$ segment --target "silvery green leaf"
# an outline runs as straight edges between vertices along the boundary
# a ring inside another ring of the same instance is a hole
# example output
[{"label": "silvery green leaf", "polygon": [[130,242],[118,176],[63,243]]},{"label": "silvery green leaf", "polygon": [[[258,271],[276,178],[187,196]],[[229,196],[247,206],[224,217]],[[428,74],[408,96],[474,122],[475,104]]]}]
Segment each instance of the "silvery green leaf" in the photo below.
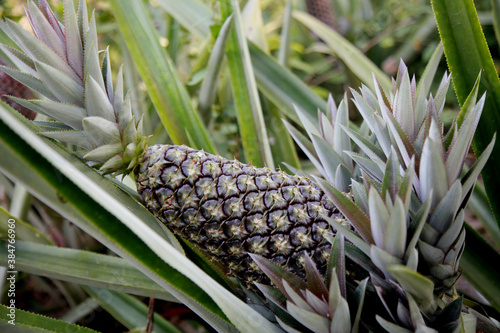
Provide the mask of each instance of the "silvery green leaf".
[{"label": "silvery green leaf", "polygon": [[349,306],[346,300],[342,298],[337,306],[336,310],[331,321],[330,328],[329,332],[334,333],[342,333],[351,331],[351,321],[349,309]]},{"label": "silvery green leaf", "polygon": [[445,160],[445,153],[443,139],[442,135],[442,131],[435,119],[432,119],[431,122],[427,139],[431,139],[434,143],[443,161]]},{"label": "silvery green leaf", "polygon": [[355,105],[372,132],[376,134],[376,131],[374,127],[372,122],[368,120],[373,118],[378,111],[378,109],[368,103],[368,101],[360,94],[355,90],[351,88],[351,92],[353,96],[353,101]]},{"label": "silvery green leaf", "polygon": [[[344,226],[337,220],[326,217],[324,217],[327,222],[329,222],[332,227],[339,233],[349,240],[353,244],[368,256],[370,253],[370,246],[360,237],[355,233],[351,231]],[[333,238],[325,237],[332,243],[333,243]]]},{"label": "silvery green leaf", "polygon": [[294,108],[300,120],[310,139],[312,139],[312,135],[321,136],[321,134],[317,127],[312,122],[307,114],[303,112],[300,108],[295,105],[294,104]]},{"label": "silvery green leaf", "polygon": [[[411,222],[408,234],[411,238],[408,244],[405,255],[405,261],[409,262],[409,257],[416,248],[417,243],[420,237],[421,233],[423,229],[426,224],[427,218],[430,210],[430,206],[432,198],[432,193],[427,200],[423,204],[416,215],[412,222]],[[432,230],[432,227],[428,227]]]},{"label": "silvery green leaf", "polygon": [[317,154],[314,145],[299,131],[289,123],[285,120],[283,120],[285,126],[292,137],[297,144],[303,151],[318,170],[321,174],[325,174],[325,172]]},{"label": "silvery green leaf", "polygon": [[433,211],[428,223],[435,229],[440,233],[444,233],[450,226],[450,225],[455,219],[458,210],[462,203],[462,188],[460,180],[456,180],[454,184],[442,199]]},{"label": "silvery green leaf", "polygon": [[93,116],[100,117],[109,121],[114,122],[116,121],[115,114],[112,106],[104,90],[101,89],[98,83],[93,77],[88,77],[86,82],[85,93],[85,107],[87,111],[89,116]]},{"label": "silvery green leaf", "polygon": [[[416,302],[412,296],[407,294],[408,302],[410,313],[410,317],[414,327],[419,327],[417,326],[426,327],[425,322],[421,312]],[[419,333],[422,332],[422,333],[427,331],[424,331],[418,330]]]},{"label": "silvery green leaf", "polygon": [[71,130],[71,128],[62,123],[55,121],[33,121],[33,122],[40,130],[41,131],[45,131],[49,132],[54,131],[64,131]]},{"label": "silvery green leaf", "polygon": [[398,322],[404,327],[413,327],[409,311],[406,306],[401,303],[401,301],[398,301],[397,304],[396,317],[398,318]]},{"label": "silvery green leaf", "polygon": [[29,109],[47,116],[59,121],[70,126],[74,129],[79,130],[83,129],[82,124],[82,120],[86,115],[86,111],[82,108],[75,105],[68,104],[46,100],[26,100],[15,97],[10,97],[15,101],[20,104]]},{"label": "silvery green leaf", "polygon": [[416,248],[412,248],[411,250],[407,250],[405,254],[405,265],[409,268],[413,270],[417,271],[418,265],[419,252],[418,251]]},{"label": "silvery green leaf", "polygon": [[342,298],[342,296],[339,283],[336,272],[336,268],[333,268],[333,269],[329,286],[329,297],[328,301],[329,307],[329,311],[330,317],[333,317],[339,303]]},{"label": "silvery green leaf", "polygon": [[462,177],[461,182],[462,180],[462,190],[463,196],[462,200],[466,199],[465,198],[476,182],[478,177],[480,173],[487,161],[493,149],[495,143],[496,137],[496,132],[493,136],[492,140],[489,145],[485,148],[480,156],[476,160],[476,161],[466,174],[466,175]]},{"label": "silvery green leaf", "polygon": [[83,158],[87,159],[101,163],[103,163],[110,159],[112,157],[123,151],[123,147],[121,143],[112,143],[114,144],[109,144],[97,147],[97,148],[87,153]]},{"label": "silvery green leaf", "polygon": [[79,5],[77,19],[78,17],[78,25],[81,38],[84,39],[86,38],[89,27],[88,13],[87,11],[86,0],[79,0]]},{"label": "silvery green leaf", "polygon": [[421,310],[426,311],[430,309],[434,306],[434,297],[433,293],[434,289],[434,284],[431,280],[417,272],[410,269],[402,265],[393,265],[388,268],[392,276],[394,276],[404,290],[413,297]]},{"label": "silvery green leaf", "polygon": [[[372,275],[378,275],[376,276],[382,275],[380,271],[373,263],[368,255],[362,251],[356,246],[352,244],[347,242],[345,245],[345,254],[352,260],[359,265],[369,273]],[[369,253],[369,246],[368,251]]]},{"label": "silvery green leaf", "polygon": [[121,142],[118,126],[116,123],[106,120],[100,117],[88,117],[83,120],[83,127],[85,131],[96,145],[99,146],[112,143]]},{"label": "silvery green leaf", "polygon": [[425,223],[422,229],[420,238],[426,242],[430,244],[434,244],[438,241],[441,236],[441,234],[434,229],[430,224],[426,223]]},{"label": "silvery green leaf", "polygon": [[327,178],[330,183],[334,183],[335,179],[335,174],[338,166],[342,164],[342,160],[340,156],[328,144],[325,140],[315,134],[310,133],[310,136],[315,149],[318,155],[322,165],[325,172],[324,176]]},{"label": "silvery green leaf", "polygon": [[348,135],[342,130],[341,130],[340,126],[349,127],[349,114],[347,100],[347,95],[345,94],[343,99],[340,104],[337,112],[335,121],[334,126],[334,131],[333,150],[339,154],[348,169],[353,169],[352,161],[345,151],[351,151],[351,141]]},{"label": "silvery green leaf", "polygon": [[84,131],[78,130],[71,130],[67,131],[49,132],[45,132],[39,133],[47,137],[74,145],[82,148],[86,150],[90,150],[95,147],[93,147],[88,136]]},{"label": "silvery green leaf", "polygon": [[307,300],[308,305],[310,305],[314,310],[314,312],[320,315],[325,318],[328,317],[328,305],[322,300],[308,289],[305,292],[305,296]]},{"label": "silvery green leaf", "polygon": [[407,212],[410,208],[411,200],[412,193],[414,196],[414,192],[412,190],[414,175],[414,162],[415,160],[413,156],[410,164],[405,172],[404,176],[399,185],[399,189],[397,194],[403,201],[405,205],[405,209]]},{"label": "silvery green leaf", "polygon": [[443,234],[443,235],[436,244],[436,247],[447,250],[451,246],[455,243],[460,233],[464,227],[464,218],[465,214],[462,208],[456,217],[448,227]]},{"label": "silvery green leaf", "polygon": [[379,324],[387,331],[390,333],[411,333],[413,332],[409,330],[386,320],[378,315],[376,315],[376,319]]},{"label": "silvery green leaf", "polygon": [[451,143],[448,150],[448,155],[446,161],[446,168],[448,176],[448,182],[450,186],[460,175],[475,132],[483,109],[486,95],[485,93],[469,115],[466,118],[463,122],[459,130],[455,129],[453,141]]},{"label": "silvery green leaf", "polygon": [[84,74],[87,81],[89,76],[94,79],[102,91],[105,92],[105,88],[104,81],[102,76],[101,69],[99,62],[98,47],[98,42],[96,30],[95,13],[94,11],[91,17],[89,29],[85,40],[84,55],[85,63],[84,62],[85,73]]},{"label": "silvery green leaf", "polygon": [[297,289],[297,285],[292,287],[286,280],[284,280],[282,281],[284,290],[285,290],[288,301],[287,302],[287,308],[292,303],[302,309],[307,311],[314,312],[314,310],[309,306],[305,300],[302,295],[300,295]]},{"label": "silvery green leaf", "polygon": [[397,257],[403,259],[405,251],[406,242],[407,236],[407,228],[406,223],[407,215],[407,211],[405,211],[404,206],[402,200],[397,196],[394,202],[394,207],[391,212],[389,221],[385,232],[385,236],[383,248],[388,252]]},{"label": "silvery green leaf", "polygon": [[369,213],[371,226],[371,230],[372,234],[375,244],[379,247],[384,248],[384,241],[389,220],[390,216],[389,212],[383,200],[380,195],[374,187],[370,188],[368,197],[369,203]]},{"label": "silvery green leaf", "polygon": [[53,51],[57,53],[61,59],[66,60],[65,46],[64,39],[60,38],[59,36],[34,2],[30,1],[28,3],[28,9],[26,12],[27,17],[34,32],[37,38],[50,47]]},{"label": "silvery green leaf", "polygon": [[63,60],[51,49],[44,43],[36,38],[36,37],[27,31],[18,24],[8,19],[4,22],[0,22],[0,27],[29,57],[35,61],[42,62],[59,70],[77,81],[80,79],[67,63]]},{"label": "silvery green leaf", "polygon": [[375,159],[375,158],[385,161],[386,157],[383,151],[369,140],[357,132],[345,126],[340,125],[341,129],[353,140],[355,144],[359,146],[363,152],[370,158]]},{"label": "silvery green leaf", "polygon": [[394,265],[402,265],[402,261],[380,248],[374,245],[372,245],[370,249],[370,256],[373,262],[377,268],[381,270],[387,278],[391,276],[390,271],[389,273],[388,267]]},{"label": "silvery green leaf", "polygon": [[366,191],[362,184],[358,182],[353,180],[351,186],[352,186],[352,190],[351,190],[354,197],[356,203],[358,207],[362,209],[365,214],[369,214],[368,205],[368,199]]},{"label": "silvery green leaf", "polygon": [[79,77],[83,78],[83,51],[82,42],[74,6],[73,1],[69,0],[65,0],[63,8],[64,8],[65,37],[66,39],[66,48],[67,58],[70,65]]},{"label": "silvery green leaf", "polygon": [[[331,121],[324,113],[319,110],[318,111],[318,116],[319,128],[321,135],[321,136],[329,145],[333,147],[334,137],[334,129]],[[329,96],[328,102],[329,104],[331,99],[333,102],[333,98],[332,98],[330,94]],[[328,105],[326,109],[329,109]]]},{"label": "silvery green leaf", "polygon": [[42,81],[35,77],[27,73],[21,72],[20,71],[3,66],[0,65],[0,69],[16,80],[33,90],[52,100],[56,100],[56,98],[47,88]]},{"label": "silvery green leaf", "polygon": [[295,329],[286,323],[278,317],[276,317],[276,319],[278,323],[281,327],[283,329],[287,332],[290,333],[303,333],[299,330]]},{"label": "silvery green leaf", "polygon": [[432,276],[437,279],[441,281],[452,278],[457,275],[457,273],[454,268],[448,265],[438,264],[438,265],[431,267],[429,271]]},{"label": "silvery green leaf", "polygon": [[434,246],[431,245],[423,241],[419,241],[418,244],[418,250],[420,251],[420,255],[424,257],[427,265],[432,266],[438,265],[438,264],[442,263],[445,257],[445,254],[443,250]]},{"label": "silvery green leaf", "polygon": [[434,52],[429,60],[421,77],[417,86],[416,95],[415,120],[415,124],[421,124],[425,116],[425,98],[429,93],[432,83],[434,80],[435,74],[443,54],[444,48],[441,42],[436,48]]},{"label": "silvery green leaf", "polygon": [[138,138],[140,137],[133,120],[131,120],[124,130],[123,135],[123,140],[126,142],[133,142]]},{"label": "silvery green leaf", "polygon": [[385,170],[385,163],[378,159],[371,159],[367,158],[355,153],[348,152],[348,154],[356,163],[363,171],[376,181],[381,183],[383,179],[384,175],[383,170]]},{"label": "silvery green leaf", "polygon": [[440,116],[444,107],[447,91],[448,93],[450,83],[451,81],[451,74],[449,74],[445,73],[442,80],[436,93],[435,100],[437,109],[439,116]]},{"label": "silvery green leaf", "polygon": [[333,97],[331,94],[329,94],[327,102],[327,117],[333,125],[334,120],[335,121],[337,113],[337,106]]},{"label": "silvery green leaf", "polygon": [[121,112],[122,105],[124,97],[123,76],[123,64],[119,69],[115,85],[114,94],[113,105],[117,118],[119,118],[117,113]]},{"label": "silvery green leaf", "polygon": [[390,111],[386,109],[382,109],[382,114],[387,124],[392,140],[398,148],[397,151],[402,159],[401,163],[405,166],[409,166],[410,162],[412,156],[416,155],[416,152],[408,136]]},{"label": "silvery green leaf", "polygon": [[448,185],[445,165],[440,151],[443,147],[437,147],[436,143],[432,141],[429,137],[425,142],[420,162],[420,189],[419,198],[423,201],[425,201],[429,195],[431,190],[434,192],[433,201],[431,205],[431,211],[435,208],[440,201],[448,192]]},{"label": "silvery green leaf", "polygon": [[83,106],[83,87],[71,77],[62,72],[56,68],[41,62],[35,61],[35,66],[40,78],[49,90],[52,95],[56,97],[58,101],[79,106]]},{"label": "silvery green leaf", "polygon": [[455,237],[454,241],[450,247],[443,261],[443,263],[451,266],[457,269],[458,269],[458,262],[461,256],[463,249],[463,245],[465,241],[466,232],[464,227],[460,232],[460,234],[456,237]]},{"label": "silvery green leaf", "polygon": [[398,188],[401,181],[400,170],[400,166],[395,150],[392,148],[387,160],[386,167],[384,171],[384,177],[382,183],[382,192],[381,190],[382,197],[385,197],[388,193],[393,201],[398,193]]},{"label": "silvery green leaf", "polygon": [[110,103],[114,103],[113,88],[112,75],[111,68],[111,64],[109,54],[109,45],[104,52],[104,59],[102,69],[102,74],[104,79],[107,95],[110,102]]},{"label": "silvery green leaf", "polygon": [[372,117],[373,125],[375,129],[375,133],[378,143],[381,147],[385,155],[389,155],[391,148],[393,145],[390,132],[386,122],[381,116],[375,115]]},{"label": "silvery green leaf", "polygon": [[[37,77],[36,69],[35,71],[34,66],[29,58],[25,56],[21,58],[22,53],[4,44],[0,44],[0,48],[3,53],[5,57],[3,60],[5,62],[10,62],[10,65],[20,71],[28,74],[34,77]],[[30,62],[26,62],[27,59]]]},{"label": "silvery green leaf", "polygon": [[[416,137],[415,130],[414,107],[413,102],[410,81],[408,71],[405,67],[401,80],[401,84],[397,85],[394,100],[393,111],[395,118],[400,124],[402,129],[406,134],[411,142]],[[401,74],[400,72],[398,78]]]},{"label": "silvery green leaf", "polygon": [[132,94],[128,93],[124,101],[122,101],[118,116],[119,126],[121,128],[126,128],[131,121],[133,116],[132,116],[131,95]]},{"label": "silvery green leaf", "polygon": [[336,188],[344,192],[348,192],[351,185],[351,180],[353,176],[351,172],[347,167],[342,164],[341,164],[336,168],[334,183]]},{"label": "silvery green leaf", "polygon": [[321,316],[313,312],[298,307],[289,301],[287,301],[287,309],[290,314],[298,321],[302,324],[314,332],[323,333],[328,333],[329,331],[330,322],[328,319]]}]

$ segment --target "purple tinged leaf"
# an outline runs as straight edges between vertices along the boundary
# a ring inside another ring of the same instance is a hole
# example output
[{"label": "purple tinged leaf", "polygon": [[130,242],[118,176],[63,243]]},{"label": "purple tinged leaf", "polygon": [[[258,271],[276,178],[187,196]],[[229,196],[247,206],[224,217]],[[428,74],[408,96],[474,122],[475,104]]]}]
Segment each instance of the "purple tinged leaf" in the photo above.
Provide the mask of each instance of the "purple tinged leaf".
[{"label": "purple tinged leaf", "polygon": [[78,25],[77,19],[73,2],[73,0],[64,0],[64,17],[66,40],[66,53],[69,64],[82,80],[83,81],[84,74],[83,63],[83,45]]},{"label": "purple tinged leaf", "polygon": [[85,80],[91,77],[97,82],[104,94],[105,92],[105,88],[104,81],[102,76],[101,67],[99,62],[98,47],[98,42],[96,28],[95,16],[95,12],[93,12],[91,18],[89,29],[87,36],[85,40],[84,53],[85,65]]},{"label": "purple tinged leaf", "polygon": [[326,302],[328,295],[324,298],[321,299],[313,293],[311,293],[313,292],[309,289],[305,291],[305,295],[308,305],[312,307],[314,311],[315,312],[323,317],[327,318],[329,314],[328,308],[328,304]]},{"label": "purple tinged leaf", "polygon": [[255,283],[255,284],[259,290],[263,293],[266,298],[271,301],[277,306],[286,311],[286,298],[279,290],[272,287],[268,285],[264,285],[259,283]]},{"label": "purple tinged leaf", "polygon": [[369,244],[373,244],[373,240],[370,227],[370,222],[367,216],[347,197],[324,180],[313,176],[319,185],[328,196],[332,200],[335,205],[349,221],[354,227],[365,241]]},{"label": "purple tinged leaf", "polygon": [[346,126],[340,125],[340,127],[361,149],[369,158],[374,159],[378,159],[382,161],[386,161],[386,157],[383,151],[364,136]]},{"label": "purple tinged leaf", "polygon": [[303,290],[307,288],[307,284],[303,280],[291,273],[286,269],[282,267],[274,262],[261,256],[254,254],[249,254],[252,259],[256,262],[259,267],[271,280],[286,297],[287,294],[283,285],[284,280],[288,281],[298,290],[302,289]]},{"label": "purple tinged leaf", "polygon": [[38,0],[39,6],[40,9],[49,22],[53,29],[61,40],[64,40],[65,36],[63,28],[50,7],[46,0]]},{"label": "purple tinged leaf", "polygon": [[[398,72],[398,83],[396,89],[394,98],[393,113],[395,118],[401,126],[402,130],[406,133],[410,141],[414,141],[416,135],[414,119],[414,105],[412,97],[412,87],[407,69],[405,66],[399,74]],[[401,65],[404,66],[404,64],[401,60]]]},{"label": "purple tinged leaf", "polygon": [[293,286],[288,282],[284,279],[283,278],[282,282],[284,290],[288,300],[287,303],[287,308],[289,307],[290,303],[291,303],[306,311],[314,312],[314,309],[306,302],[304,294],[301,289],[300,291],[295,285]]},{"label": "purple tinged leaf", "polygon": [[319,298],[323,298],[327,299],[328,295],[328,291],[323,281],[322,277],[317,268],[315,263],[311,259],[307,254],[304,258],[305,258],[305,269],[307,280],[307,289]]},{"label": "purple tinged leaf", "polygon": [[89,24],[88,13],[86,4],[86,0],[79,0],[78,17],[78,22],[79,32],[82,39],[86,39],[85,38],[89,29]]},{"label": "purple tinged leaf", "polygon": [[18,24],[8,19],[4,22],[0,20],[0,27],[17,45],[20,48],[34,61],[41,62],[58,69],[78,82],[80,80],[78,76],[66,62],[67,61],[61,59],[51,48],[23,28]]},{"label": "purple tinged leaf", "polygon": [[27,17],[34,32],[36,37],[43,42],[48,46],[55,52],[56,52],[63,61],[66,61],[65,40],[59,36],[47,19],[42,13],[38,7],[31,1],[28,4],[28,10],[26,10]]}]

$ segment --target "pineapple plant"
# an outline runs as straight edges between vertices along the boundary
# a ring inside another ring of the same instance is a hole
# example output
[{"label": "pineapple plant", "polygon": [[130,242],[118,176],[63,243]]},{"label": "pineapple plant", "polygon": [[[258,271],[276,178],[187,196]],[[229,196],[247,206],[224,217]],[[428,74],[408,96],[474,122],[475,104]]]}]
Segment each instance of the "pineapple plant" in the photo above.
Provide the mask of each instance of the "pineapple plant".
[{"label": "pineapple plant", "polygon": [[[71,1],[65,3],[64,24],[59,23],[45,1],[41,0],[38,7],[30,1],[27,12],[36,37],[9,21],[0,23],[2,29],[16,42],[26,55],[7,49],[7,53],[18,69],[3,67],[8,74],[48,99],[40,100],[12,97],[13,101],[55,120],[36,123],[43,135],[77,147],[74,152],[105,174],[132,176],[145,206],[161,221],[227,266],[233,275],[249,283],[267,276],[274,285],[256,284],[275,314],[278,325],[286,331],[348,332],[369,331],[410,332],[454,332],[461,328],[462,301],[455,293],[454,284],[459,275],[458,265],[464,246],[464,208],[480,171],[491,151],[492,143],[467,174],[460,173],[482,110],[484,97],[477,102],[477,86],[450,131],[445,132],[440,119],[449,79],[446,75],[435,97],[426,98],[428,87],[416,85],[402,63],[390,95],[386,95],[375,80],[375,93],[365,87],[353,92],[354,102],[366,122],[358,129],[350,128],[346,98],[337,107],[330,97],[327,115],[319,114],[319,125],[313,124],[297,109],[309,139],[287,123],[290,132],[324,177],[315,183],[306,178],[255,167],[184,146],[166,145],[149,147],[132,109],[130,97],[123,94],[123,70],[119,71],[117,83],[112,85],[109,51],[103,51],[104,61],[100,65],[94,17],[88,20],[85,2],[81,1],[77,16]],[[364,270],[363,280],[349,267],[345,268],[344,253]],[[377,311],[362,311],[364,303]]]},{"label": "pineapple plant", "polygon": [[12,100],[24,107],[50,117],[53,121],[37,122],[43,135],[77,147],[76,153],[102,172],[117,175],[132,175],[137,185],[137,189],[145,206],[162,222],[228,267],[229,273],[249,283],[264,276],[250,258],[249,253],[258,254],[277,262],[296,272],[303,272],[303,259],[307,253],[324,272],[331,246],[325,237],[335,231],[325,220],[325,216],[343,221],[343,217],[322,190],[308,178],[251,166],[183,146],[159,145],[148,147],[147,138],[142,134],[141,121],[133,114],[130,96],[123,93],[123,70],[119,70],[117,82],[113,87],[108,49],[104,53],[104,61],[100,64],[94,15],[88,20],[86,2],[81,0],[77,14],[71,1],[66,1],[64,23],[59,22],[45,0],[40,0],[38,6],[30,0],[28,4],[27,14],[35,36],[9,20],[0,24],[1,28],[24,52],[27,59],[26,64],[10,48],[5,51],[18,65],[18,69],[1,67],[9,75],[46,98],[26,100],[20,97],[10,96]]}]

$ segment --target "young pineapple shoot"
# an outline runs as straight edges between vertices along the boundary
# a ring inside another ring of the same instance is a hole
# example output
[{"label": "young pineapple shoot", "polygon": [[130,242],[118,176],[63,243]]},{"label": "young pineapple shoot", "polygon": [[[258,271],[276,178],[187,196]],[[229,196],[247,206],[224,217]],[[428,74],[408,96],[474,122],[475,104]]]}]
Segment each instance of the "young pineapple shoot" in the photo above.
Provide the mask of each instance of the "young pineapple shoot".
[{"label": "young pineapple shoot", "polygon": [[52,122],[39,123],[43,135],[79,147],[78,154],[102,172],[115,175],[129,174],[135,179],[138,191],[146,207],[162,222],[228,267],[232,274],[247,282],[261,279],[264,275],[250,259],[249,253],[255,253],[272,260],[299,274],[303,274],[303,262],[306,254],[311,257],[320,270],[324,271],[331,246],[325,237],[334,231],[323,216],[344,220],[342,216],[320,188],[307,178],[251,166],[183,146],[161,145],[147,147],[147,139],[141,131],[141,122],[133,115],[130,97],[123,94],[123,72],[119,70],[117,81],[113,86],[108,49],[104,51],[104,61],[100,64],[94,13],[88,20],[85,0],[80,1],[77,15],[72,0],[64,0],[64,22],[59,22],[45,0],[40,0],[38,6],[32,1],[28,2],[27,15],[35,36],[10,20],[0,23],[0,27],[23,51],[22,55],[7,48],[3,49],[15,62],[17,68],[1,67],[10,76],[46,98],[34,100],[11,97],[17,103],[52,118]]}]

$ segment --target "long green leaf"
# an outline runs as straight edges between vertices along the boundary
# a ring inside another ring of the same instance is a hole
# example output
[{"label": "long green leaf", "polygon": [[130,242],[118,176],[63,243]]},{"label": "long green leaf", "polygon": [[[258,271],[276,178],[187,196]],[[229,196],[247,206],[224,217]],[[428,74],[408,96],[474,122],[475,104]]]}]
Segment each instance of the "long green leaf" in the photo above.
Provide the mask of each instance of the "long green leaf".
[{"label": "long green leaf", "polygon": [[202,148],[210,152],[214,152],[214,147],[197,113],[192,105],[187,91],[166,51],[161,47],[158,36],[142,1],[126,0],[111,0],[112,9],[134,61],[147,87],[149,93],[163,124],[175,144],[190,144],[189,134],[196,148]]},{"label": "long green leaf", "polygon": [[[148,320],[148,309],[146,305],[136,298],[126,294],[108,290],[91,287],[86,287],[85,290],[95,300],[109,313],[116,319],[126,327],[131,330],[141,328],[145,328]],[[176,333],[180,333],[181,331],[158,314],[154,313],[154,331],[157,333],[165,333],[169,332]]]},{"label": "long green leaf", "polygon": [[[474,138],[473,145],[476,155],[483,151],[490,142],[494,133],[500,130],[500,81],[494,63],[492,59],[472,0],[432,0],[432,4],[445,52],[449,68],[451,72],[456,93],[460,104],[463,105],[474,86],[478,74],[482,72],[479,94],[488,91],[483,113]],[[497,144],[489,160],[485,166],[482,173],[486,190],[494,213],[498,223],[500,223],[500,194],[498,190],[500,186],[500,174],[497,169],[500,164],[500,145]]]},{"label": "long green leaf", "polygon": [[231,77],[232,88],[240,133],[246,161],[260,167],[267,165],[269,168],[274,169],[274,163],[272,157],[262,111],[260,100],[258,95],[257,88],[249,53],[246,37],[244,32],[241,14],[238,3],[234,0],[229,1],[225,0],[221,2],[221,9],[224,17],[228,17],[233,14],[234,24],[227,43],[226,51]]},{"label": "long green leaf", "polygon": [[[16,241],[16,270],[70,282],[114,290],[142,296],[153,297],[170,301],[178,302],[175,298],[125,260],[117,257],[103,255],[87,251],[62,248],[20,241]],[[7,252],[6,241],[0,241],[0,265],[7,265]]]},{"label": "long green leaf", "polygon": [[[122,257],[126,259],[182,302],[189,306],[213,326],[222,331],[234,331],[234,327],[226,321],[226,314],[240,330],[250,330],[258,325],[268,331],[273,331],[275,327],[222,287],[185,257],[162,237],[162,231],[153,217],[134,200],[63,149],[48,140],[35,135],[17,113],[2,104],[0,108],[0,147],[3,157],[0,161],[0,168],[7,174],[26,186],[35,196],[54,208],[81,227]],[[64,205],[57,204],[62,200],[66,201]],[[240,317],[244,311],[248,316]]]},{"label": "long green leaf", "polygon": [[[4,305],[0,305],[0,331],[5,332],[18,333],[36,333],[43,332],[64,333],[68,332],[81,333],[96,333],[94,330],[47,317],[35,314],[18,309],[13,310]],[[15,313],[13,317],[8,316],[12,314],[12,310]],[[13,318],[12,323],[8,322]]]}]

